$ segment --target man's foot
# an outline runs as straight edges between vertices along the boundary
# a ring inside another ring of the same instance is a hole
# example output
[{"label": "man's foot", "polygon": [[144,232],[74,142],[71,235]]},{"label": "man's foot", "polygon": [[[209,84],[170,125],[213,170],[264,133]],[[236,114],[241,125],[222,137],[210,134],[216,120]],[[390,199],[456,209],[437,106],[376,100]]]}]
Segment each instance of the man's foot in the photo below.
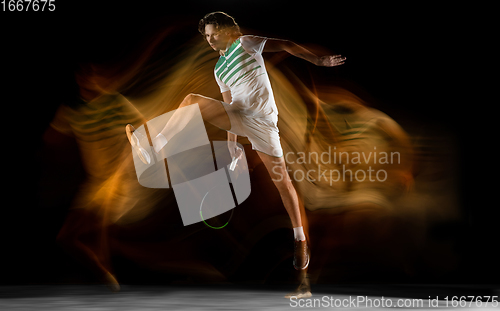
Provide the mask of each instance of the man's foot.
[{"label": "man's foot", "polygon": [[295,240],[294,253],[294,266],[296,270],[303,270],[307,268],[309,264],[310,257],[310,253],[307,244],[307,240],[301,241],[299,241]]},{"label": "man's foot", "polygon": [[285,298],[291,299],[290,298],[294,297],[298,299],[304,298],[308,298],[312,296],[311,291],[309,279],[309,278],[304,270],[301,276],[301,282],[297,289],[291,293],[285,295]]},{"label": "man's foot", "polygon": [[137,154],[141,160],[144,164],[150,164],[151,162],[151,158],[149,154],[140,144],[140,140],[144,140],[144,136],[138,132],[136,132],[134,127],[132,125],[128,124],[126,127],[126,131],[127,137],[133,149]]}]

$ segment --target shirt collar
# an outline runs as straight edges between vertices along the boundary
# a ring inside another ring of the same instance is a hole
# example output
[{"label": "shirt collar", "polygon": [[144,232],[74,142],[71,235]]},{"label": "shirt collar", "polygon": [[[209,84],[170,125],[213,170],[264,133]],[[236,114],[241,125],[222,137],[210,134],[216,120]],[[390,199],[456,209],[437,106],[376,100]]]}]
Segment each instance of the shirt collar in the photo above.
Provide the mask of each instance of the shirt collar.
[{"label": "shirt collar", "polygon": [[236,42],[241,38],[239,37],[237,38],[233,41],[228,42],[227,46],[225,50],[225,52],[220,51],[220,56],[226,57],[227,53],[234,44],[236,44]]}]

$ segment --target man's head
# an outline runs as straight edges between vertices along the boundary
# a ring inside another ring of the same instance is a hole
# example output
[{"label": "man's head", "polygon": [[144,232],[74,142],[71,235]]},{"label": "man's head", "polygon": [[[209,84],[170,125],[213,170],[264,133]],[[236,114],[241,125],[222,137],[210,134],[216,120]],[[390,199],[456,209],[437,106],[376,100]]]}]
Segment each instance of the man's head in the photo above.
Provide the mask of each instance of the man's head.
[{"label": "man's head", "polygon": [[206,15],[200,20],[198,30],[204,37],[213,49],[217,51],[225,50],[228,44],[233,41],[237,38],[242,35],[238,25],[233,18],[225,13],[221,12],[214,12]]}]

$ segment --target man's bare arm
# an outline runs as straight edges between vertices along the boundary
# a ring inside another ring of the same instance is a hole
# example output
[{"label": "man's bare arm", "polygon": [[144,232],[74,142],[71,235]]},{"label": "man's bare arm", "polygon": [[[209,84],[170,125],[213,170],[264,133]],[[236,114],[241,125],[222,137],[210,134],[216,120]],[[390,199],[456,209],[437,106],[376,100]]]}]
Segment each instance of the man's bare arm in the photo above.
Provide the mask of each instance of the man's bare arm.
[{"label": "man's bare arm", "polygon": [[[231,91],[227,91],[222,93],[223,101],[228,104],[229,104],[232,102],[232,98]],[[228,141],[231,141],[236,142],[237,140],[237,135],[232,133],[228,132]]]},{"label": "man's bare arm", "polygon": [[341,65],[343,64],[346,58],[340,55],[336,55],[318,56],[312,52],[301,46],[293,42],[288,40],[274,39],[268,39],[264,47],[264,52],[276,52],[285,51],[295,56],[306,60],[318,66],[325,66],[329,67]]},{"label": "man's bare arm", "polygon": [[227,91],[222,93],[223,101],[228,104],[230,104],[232,102],[232,98],[231,91]]},{"label": "man's bare arm", "polygon": [[[227,132],[228,146],[232,157],[239,157],[242,153],[238,152],[236,144],[237,140],[237,135],[233,133],[229,132]],[[223,101],[226,103],[230,104],[232,101],[231,91],[227,91],[222,93]]]}]

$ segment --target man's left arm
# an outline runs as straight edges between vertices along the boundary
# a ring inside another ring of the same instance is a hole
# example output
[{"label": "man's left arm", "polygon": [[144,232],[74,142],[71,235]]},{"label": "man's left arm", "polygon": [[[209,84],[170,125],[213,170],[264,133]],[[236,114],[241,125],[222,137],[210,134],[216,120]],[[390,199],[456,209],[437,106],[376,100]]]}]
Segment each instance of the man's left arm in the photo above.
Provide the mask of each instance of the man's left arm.
[{"label": "man's left arm", "polygon": [[293,42],[288,40],[274,39],[269,38],[266,42],[264,47],[263,52],[276,52],[285,51],[292,55],[306,60],[318,66],[324,66],[331,67],[341,65],[343,64],[346,58],[340,55],[336,55],[318,56],[312,52],[301,46]]}]

